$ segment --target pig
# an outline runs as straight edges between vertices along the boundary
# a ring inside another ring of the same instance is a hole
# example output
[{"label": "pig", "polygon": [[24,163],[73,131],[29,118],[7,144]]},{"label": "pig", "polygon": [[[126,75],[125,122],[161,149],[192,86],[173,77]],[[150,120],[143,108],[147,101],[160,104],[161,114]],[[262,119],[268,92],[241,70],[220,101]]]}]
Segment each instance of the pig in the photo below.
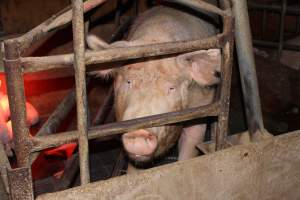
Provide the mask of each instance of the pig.
[{"label": "pig", "polygon": [[[98,71],[96,72],[98,76],[114,76],[115,107],[116,117],[117,121],[129,120],[137,118],[171,112],[189,108],[207,105],[213,102],[216,91],[216,87],[220,81],[221,53],[219,49],[208,49],[167,57],[161,56],[155,59],[148,58],[138,63],[130,63],[120,68]],[[211,24],[204,20],[182,11],[173,8],[162,6],[157,6],[141,14],[135,21],[130,30],[126,41],[118,41],[109,45],[94,35],[88,35],[86,39],[89,47],[94,50],[109,48],[122,47],[126,52],[126,47],[145,45],[160,43],[193,40],[203,39],[215,35],[216,31],[215,27]],[[133,161],[140,163],[146,163],[164,155],[178,142],[179,152],[178,160],[184,160],[189,159],[198,155],[198,151],[196,145],[203,142],[207,124],[199,122],[197,123],[181,124],[173,124],[156,127],[141,129],[122,134],[122,142],[125,150],[129,158]]]}]

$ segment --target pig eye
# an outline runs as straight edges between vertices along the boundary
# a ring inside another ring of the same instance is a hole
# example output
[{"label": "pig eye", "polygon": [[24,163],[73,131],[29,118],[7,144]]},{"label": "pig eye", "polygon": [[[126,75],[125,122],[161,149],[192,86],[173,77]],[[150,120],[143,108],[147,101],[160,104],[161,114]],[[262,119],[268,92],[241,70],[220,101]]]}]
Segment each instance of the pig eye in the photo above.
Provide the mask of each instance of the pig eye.
[{"label": "pig eye", "polygon": [[169,93],[171,93],[175,91],[177,89],[174,87],[169,87]]},{"label": "pig eye", "polygon": [[131,88],[132,84],[132,81],[131,80],[127,80],[126,83],[127,88]]}]

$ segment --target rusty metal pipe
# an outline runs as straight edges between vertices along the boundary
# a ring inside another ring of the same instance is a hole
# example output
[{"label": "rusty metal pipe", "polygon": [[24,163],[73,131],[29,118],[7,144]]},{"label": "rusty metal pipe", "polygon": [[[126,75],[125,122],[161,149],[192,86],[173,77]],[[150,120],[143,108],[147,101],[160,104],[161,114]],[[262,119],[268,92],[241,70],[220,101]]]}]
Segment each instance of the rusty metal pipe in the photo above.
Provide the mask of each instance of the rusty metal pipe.
[{"label": "rusty metal pipe", "polygon": [[227,13],[225,11],[213,5],[202,0],[162,0],[165,1],[175,3],[183,4],[184,5],[190,7],[199,11],[200,12],[208,13],[209,15],[214,14],[221,15],[219,16],[223,16]]},{"label": "rusty metal pipe", "polygon": [[250,133],[253,134],[257,131],[265,129],[264,128],[261,107],[258,89],[257,79],[254,59],[252,43],[248,12],[246,0],[232,0],[233,4],[233,11],[235,18],[235,34],[237,51],[239,64],[241,81],[242,85],[244,101],[246,112],[248,128]]},{"label": "rusty metal pipe", "polygon": [[[85,57],[85,62],[87,65],[92,64],[96,64],[108,62],[122,61],[130,59],[134,59],[154,56],[167,55],[178,53],[180,53],[202,49],[217,48],[221,47],[225,39],[225,34],[219,34],[216,36],[210,37],[203,40],[199,40],[178,42],[173,42],[157,44],[141,46],[127,47],[125,52],[124,49],[126,48],[115,48],[97,51],[86,52]],[[54,56],[36,57],[25,57],[20,59],[24,68],[25,73],[45,70],[57,68],[62,68],[73,65],[74,59],[73,54],[65,54],[63,55]]]},{"label": "rusty metal pipe", "polygon": [[73,26],[73,34],[74,56],[75,60],[74,64],[75,72],[75,76],[77,111],[77,120],[78,138],[79,150],[80,172],[80,176],[81,184],[84,185],[90,182],[89,163],[89,147],[87,135],[88,127],[88,106],[87,102],[86,81],[86,73],[84,57],[85,53],[84,27],[83,6],[83,0],[72,0],[73,14],[72,24]]},{"label": "rusty metal pipe", "polygon": [[9,100],[10,114],[11,112],[12,129],[14,133],[14,137],[15,149],[17,159],[18,167],[24,167],[28,165],[29,161],[29,148],[30,150],[29,132],[28,127],[26,123],[26,114],[25,99],[24,86],[23,75],[21,65],[19,58],[19,53],[17,43],[13,40],[4,40],[5,50],[4,66],[5,68],[7,89]]},{"label": "rusty metal pipe", "polygon": [[5,151],[4,148],[3,144],[0,141],[0,173],[5,189],[7,194],[9,194],[9,186],[7,174],[7,169],[10,170],[11,168],[10,163],[7,156]]},{"label": "rusty metal pipe", "polygon": [[[49,116],[47,120],[43,125],[35,136],[39,136],[48,135],[54,133],[61,123],[69,113],[74,106],[76,101],[75,89],[74,87],[56,108],[54,112]],[[105,118],[105,116],[111,111],[107,108],[110,104],[110,100],[111,102],[113,98],[113,91],[110,91],[108,96],[105,100],[103,105],[99,110],[94,120],[93,121],[93,125],[96,125],[102,123],[102,122]],[[131,20],[127,19],[112,35],[112,36],[109,42],[110,43],[121,37],[123,33],[128,27]],[[30,159],[31,164],[35,161],[39,154],[38,152],[36,153],[31,154]],[[89,82],[90,84],[91,77],[87,77],[86,83],[88,88]]]},{"label": "rusty metal pipe", "polygon": [[[191,108],[180,111],[168,113],[139,118],[131,120],[124,121],[102,125],[90,128],[88,135],[89,140],[92,139],[107,137],[119,134],[137,129],[158,126],[175,123],[208,116],[218,116],[220,109],[220,103],[214,103],[209,105],[195,108]],[[32,138],[33,145],[32,152],[39,151],[44,149],[61,145],[68,143],[76,142],[78,137],[77,131],[71,131],[45,136],[36,137]]]},{"label": "rusty metal pipe", "polygon": [[279,35],[279,39],[278,54],[278,58],[282,57],[281,56],[282,51],[283,47],[284,34],[285,22],[286,9],[287,5],[287,0],[282,0],[282,8],[280,18],[280,24],[279,31],[280,29]]}]

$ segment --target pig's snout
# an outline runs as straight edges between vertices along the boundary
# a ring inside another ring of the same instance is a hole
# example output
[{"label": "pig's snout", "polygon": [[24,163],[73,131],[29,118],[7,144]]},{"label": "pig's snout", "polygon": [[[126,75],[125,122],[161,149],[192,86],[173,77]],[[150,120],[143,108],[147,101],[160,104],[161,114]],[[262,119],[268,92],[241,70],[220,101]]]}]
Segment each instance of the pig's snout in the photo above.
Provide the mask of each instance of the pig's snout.
[{"label": "pig's snout", "polygon": [[151,160],[157,148],[158,144],[157,137],[152,133],[146,130],[142,129],[126,133],[122,135],[122,140],[124,147],[128,154],[130,158],[136,161],[146,161]]}]

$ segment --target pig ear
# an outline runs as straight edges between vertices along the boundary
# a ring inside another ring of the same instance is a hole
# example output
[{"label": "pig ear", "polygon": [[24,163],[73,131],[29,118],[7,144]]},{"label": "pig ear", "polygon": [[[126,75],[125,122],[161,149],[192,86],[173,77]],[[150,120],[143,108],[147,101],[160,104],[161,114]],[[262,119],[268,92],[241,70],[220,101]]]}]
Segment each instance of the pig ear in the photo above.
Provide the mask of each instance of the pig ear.
[{"label": "pig ear", "polygon": [[[88,34],[90,35],[87,35],[86,40],[88,47],[93,50],[102,50],[110,48],[122,47],[126,47],[129,46],[129,42],[125,41],[118,41],[111,44],[106,43],[105,41],[98,37],[92,34]],[[106,69],[108,70],[103,70],[91,72],[88,74],[94,75],[98,77],[106,77],[113,76],[113,75],[116,70],[112,69]]]},{"label": "pig ear", "polygon": [[187,72],[189,77],[190,77],[200,85],[203,86],[211,86],[216,84],[220,82],[221,59],[221,53],[219,49],[210,49],[208,50],[202,50],[194,52],[181,55],[179,55],[176,59],[177,64],[185,71]]},{"label": "pig ear", "polygon": [[109,44],[105,42],[105,41],[98,37],[92,34],[88,34],[90,35],[87,35],[86,40],[88,47],[93,50],[98,50],[105,49],[109,48]]}]

